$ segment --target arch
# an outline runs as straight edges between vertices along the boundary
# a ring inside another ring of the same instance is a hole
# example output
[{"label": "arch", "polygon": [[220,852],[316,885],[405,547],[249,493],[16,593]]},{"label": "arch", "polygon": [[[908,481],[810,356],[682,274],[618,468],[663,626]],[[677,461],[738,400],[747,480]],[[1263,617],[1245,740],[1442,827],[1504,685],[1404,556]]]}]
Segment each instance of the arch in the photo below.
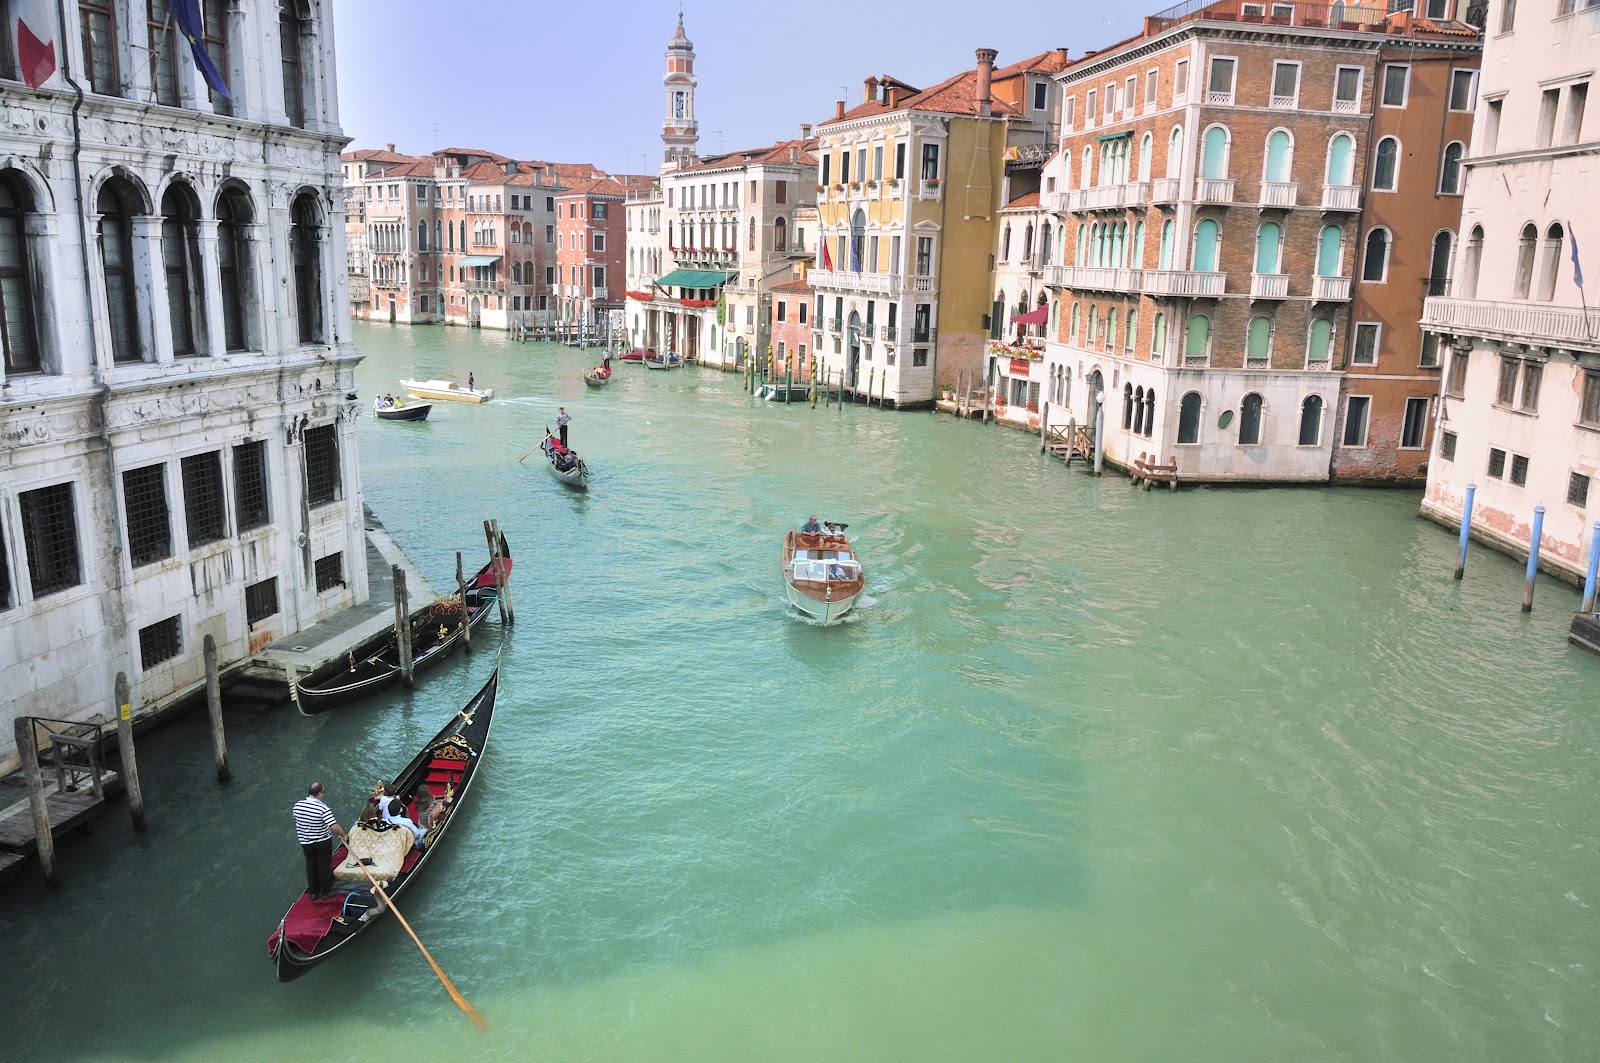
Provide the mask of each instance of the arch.
[{"label": "arch", "polygon": [[1118,311],[1116,307],[1111,307],[1107,313],[1104,331],[1107,351],[1115,352],[1118,336]]},{"label": "arch", "polygon": [[1151,180],[1153,148],[1153,134],[1147,130],[1143,135],[1140,142],[1137,172],[1139,181],[1146,182]]},{"label": "arch", "polygon": [[1080,325],[1081,307],[1079,302],[1073,302],[1070,314],[1070,339],[1074,341],[1078,339],[1080,331]]},{"label": "arch", "polygon": [[1122,427],[1124,431],[1131,431],[1134,423],[1135,398],[1133,386],[1130,382],[1124,384],[1123,400]]},{"label": "arch", "polygon": [[1525,224],[1519,235],[1517,265],[1514,281],[1513,297],[1517,299],[1528,299],[1531,290],[1538,235],[1537,227],[1531,222]]},{"label": "arch", "polygon": [[1184,359],[1186,363],[1190,361],[1204,361],[1208,359],[1211,334],[1209,318],[1203,314],[1196,314],[1190,317],[1186,325]]},{"label": "arch", "polygon": [[1320,444],[1323,408],[1323,399],[1318,395],[1313,394],[1305,398],[1302,404],[1298,438],[1298,446],[1316,446]]},{"label": "arch", "polygon": [[1397,185],[1400,156],[1400,140],[1393,135],[1380,138],[1375,150],[1372,185],[1374,191],[1394,191]]},{"label": "arch", "polygon": [[1258,229],[1255,262],[1255,273],[1260,274],[1281,274],[1282,236],[1282,229],[1276,222],[1268,221],[1262,223]]},{"label": "arch", "polygon": [[1082,161],[1080,169],[1080,188],[1086,189],[1091,186],[1092,156],[1092,150],[1091,146],[1084,146],[1082,153]]},{"label": "arch", "polygon": [[1091,347],[1097,346],[1098,338],[1098,306],[1091,304],[1088,311],[1087,334],[1087,345]]},{"label": "arch", "polygon": [[1050,303],[1049,330],[1048,335],[1053,339],[1059,337],[1060,311],[1060,304],[1059,300],[1052,299]]},{"label": "arch", "polygon": [[[467,239],[467,225],[464,218],[459,223],[459,234],[458,247],[460,251],[465,252],[468,246]],[[670,234],[670,223],[669,225],[669,236]]]},{"label": "arch", "polygon": [[1124,340],[1124,350],[1130,354],[1134,351],[1137,334],[1138,313],[1137,308],[1130,308],[1127,313]]},{"label": "arch", "polygon": [[1542,301],[1550,301],[1554,299],[1558,274],[1560,269],[1564,235],[1563,226],[1557,222],[1549,225],[1546,231],[1541,256],[1540,279],[1535,298]]},{"label": "arch", "polygon": [[132,239],[133,218],[145,213],[143,188],[124,176],[111,176],[102,183],[97,193],[98,233],[112,355],[114,362],[145,361],[147,348],[141,327]]},{"label": "arch", "polygon": [[1279,128],[1273,131],[1267,136],[1264,181],[1282,183],[1291,181],[1293,148],[1292,136],[1287,130]]},{"label": "arch", "polygon": [[293,271],[298,340],[302,344],[321,343],[325,341],[323,308],[322,245],[320,213],[314,192],[304,191],[294,197],[291,210],[290,255]]},{"label": "arch", "polygon": [[1259,445],[1261,434],[1263,400],[1260,394],[1251,392],[1241,400],[1238,436],[1238,445]]},{"label": "arch", "polygon": [[1328,147],[1325,174],[1325,184],[1333,186],[1350,186],[1354,184],[1354,157],[1355,145],[1354,138],[1347,133],[1341,132],[1331,136]]},{"label": "arch", "polygon": [[43,367],[38,336],[38,313],[32,240],[29,230],[29,218],[37,201],[27,178],[15,168],[0,169],[0,345],[3,349],[4,374],[39,371]]},{"label": "arch", "polygon": [[1458,140],[1447,145],[1442,155],[1439,188],[1440,195],[1461,195],[1462,160],[1464,153],[1464,145]]},{"label": "arch", "polygon": [[199,203],[193,189],[186,182],[174,181],[168,185],[161,202],[161,252],[171,330],[171,350],[176,357],[205,353],[203,274],[199,250]]},{"label": "arch", "polygon": [[1272,332],[1271,319],[1263,315],[1258,315],[1251,320],[1247,329],[1247,362],[1270,361]]},{"label": "arch", "polygon": [[788,235],[787,219],[778,216],[773,223],[773,238],[774,242],[773,249],[779,252],[787,252]]},{"label": "arch", "polygon": [[1450,269],[1454,248],[1454,235],[1449,229],[1438,231],[1433,240],[1430,255],[1430,265],[1427,283],[1427,295],[1432,296],[1441,296],[1446,294]]},{"label": "arch", "polygon": [[1024,233],[1022,249],[1022,259],[1026,261],[1032,258],[1034,238],[1034,225],[1030,221],[1024,229]]},{"label": "arch", "polygon": [[1230,137],[1227,127],[1220,124],[1214,124],[1206,129],[1203,135],[1201,158],[1201,177],[1205,179],[1226,179],[1228,172]]},{"label": "arch", "polygon": [[1201,395],[1195,391],[1185,393],[1180,402],[1177,443],[1182,445],[1199,443],[1201,410]]},{"label": "arch", "polygon": [[1151,352],[1155,360],[1159,360],[1164,356],[1167,339],[1166,332],[1166,313],[1158,311],[1153,319]]},{"label": "arch", "polygon": [[1142,269],[1144,265],[1145,247],[1145,223],[1142,219],[1135,223],[1132,253],[1131,268]]},{"label": "arch", "polygon": [[1158,260],[1158,269],[1163,270],[1171,270],[1174,251],[1175,225],[1173,219],[1168,219],[1163,222],[1161,233]]},{"label": "arch", "polygon": [[1386,279],[1391,239],[1390,233],[1385,227],[1379,226],[1371,230],[1368,234],[1364,251],[1362,277],[1363,282],[1384,282]]},{"label": "arch", "polygon": [[1339,226],[1330,224],[1323,227],[1319,234],[1316,265],[1316,276],[1332,277],[1341,275],[1343,239],[1343,231]]},{"label": "arch", "polygon": [[1219,259],[1219,238],[1220,230],[1217,222],[1210,218],[1204,218],[1196,225],[1194,246],[1192,254],[1192,269],[1197,272],[1211,272],[1216,270]]},{"label": "arch", "polygon": [[1003,229],[1002,234],[1001,249],[1000,258],[1002,262],[1010,260],[1010,254],[1012,235],[1012,226],[1008,221]]},{"label": "arch", "polygon": [[1148,438],[1152,434],[1156,407],[1156,390],[1152,388],[1146,392],[1142,435]]},{"label": "arch", "polygon": [[1077,250],[1074,264],[1080,266],[1086,265],[1085,256],[1088,227],[1081,222],[1077,223]]},{"label": "arch", "polygon": [[428,228],[426,220],[419,220],[418,225],[418,250],[422,252],[428,251]]},{"label": "arch", "polygon": [[1181,176],[1181,168],[1184,149],[1183,142],[1183,130],[1181,126],[1174,126],[1169,136],[1169,142],[1165,170],[1165,178],[1175,179]]},{"label": "arch", "polygon": [[1469,233],[1464,249],[1462,268],[1459,278],[1459,297],[1466,299],[1476,298],[1481,265],[1484,240],[1484,232],[1481,225],[1475,225]]},{"label": "arch", "polygon": [[1330,361],[1333,336],[1333,327],[1331,319],[1324,317],[1314,318],[1308,329],[1307,356],[1308,363],[1323,363]]},{"label": "arch", "polygon": [[1042,263],[1049,264],[1051,259],[1053,226],[1047,223],[1041,227],[1039,259]]},{"label": "arch", "polygon": [[522,265],[519,261],[512,264],[512,283],[520,285],[522,282]]}]

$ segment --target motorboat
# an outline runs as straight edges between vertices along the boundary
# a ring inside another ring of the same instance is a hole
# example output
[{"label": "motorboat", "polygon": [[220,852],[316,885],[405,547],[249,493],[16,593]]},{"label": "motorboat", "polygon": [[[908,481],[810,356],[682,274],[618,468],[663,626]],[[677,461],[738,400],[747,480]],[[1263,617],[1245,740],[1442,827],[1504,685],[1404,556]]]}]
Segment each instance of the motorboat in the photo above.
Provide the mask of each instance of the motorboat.
[{"label": "motorboat", "polygon": [[476,403],[486,402],[493,397],[493,389],[478,389],[446,380],[433,379],[424,381],[414,380],[404,380],[400,382],[406,391],[417,398]]},{"label": "motorboat", "polygon": [[425,421],[431,411],[431,403],[419,402],[407,403],[402,400],[394,400],[386,404],[383,398],[374,399],[374,413],[379,419],[405,421]]},{"label": "motorboat", "polygon": [[841,523],[825,522],[821,532],[789,531],[785,537],[783,561],[786,595],[790,603],[802,613],[826,626],[836,623],[850,611],[864,588],[865,574]]}]

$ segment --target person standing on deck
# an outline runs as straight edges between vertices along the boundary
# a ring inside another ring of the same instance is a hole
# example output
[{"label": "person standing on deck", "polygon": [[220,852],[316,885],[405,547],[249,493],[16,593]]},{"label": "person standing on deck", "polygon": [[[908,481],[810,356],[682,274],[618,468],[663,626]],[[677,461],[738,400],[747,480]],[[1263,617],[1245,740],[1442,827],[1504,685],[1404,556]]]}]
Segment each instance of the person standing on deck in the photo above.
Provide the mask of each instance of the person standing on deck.
[{"label": "person standing on deck", "polygon": [[570,417],[562,406],[558,408],[557,424],[561,443],[563,447],[567,447],[568,429],[568,425]]},{"label": "person standing on deck", "polygon": [[469,390],[475,390],[475,380],[473,372],[469,370]]},{"label": "person standing on deck", "polygon": [[333,886],[331,837],[336,835],[342,843],[348,845],[347,837],[322,797],[323,785],[319,782],[312,782],[308,788],[308,796],[294,804],[293,813],[297,835],[306,861],[307,893],[314,901],[331,895]]}]

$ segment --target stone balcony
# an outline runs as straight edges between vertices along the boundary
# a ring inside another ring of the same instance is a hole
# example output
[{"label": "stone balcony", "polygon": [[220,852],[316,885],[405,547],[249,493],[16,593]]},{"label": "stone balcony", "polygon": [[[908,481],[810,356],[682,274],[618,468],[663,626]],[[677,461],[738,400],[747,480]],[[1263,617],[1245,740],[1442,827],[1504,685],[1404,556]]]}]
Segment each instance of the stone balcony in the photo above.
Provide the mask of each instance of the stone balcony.
[{"label": "stone balcony", "polygon": [[1195,202],[1200,203],[1231,204],[1234,199],[1234,181],[1230,179],[1218,179],[1202,178],[1196,181]]},{"label": "stone balcony", "polygon": [[1347,302],[1351,298],[1352,278],[1339,276],[1313,276],[1312,296],[1315,301]]},{"label": "stone balcony", "polygon": [[1522,302],[1502,302],[1444,297],[1429,297],[1424,302],[1422,325],[1426,330],[1465,336],[1478,336],[1492,341],[1536,347],[1558,347],[1582,353],[1600,354],[1600,310],[1560,307]]},{"label": "stone balcony", "polygon": [[1144,271],[1136,269],[1063,266],[1047,267],[1045,281],[1048,286],[1063,287],[1078,290],[1138,293],[1142,288],[1142,276]]},{"label": "stone balcony", "polygon": [[1179,190],[1180,182],[1178,178],[1161,178],[1150,181],[1150,187],[1149,202],[1152,204],[1175,203],[1179,197]]},{"label": "stone balcony", "polygon": [[1288,282],[1289,278],[1287,274],[1262,274],[1256,273],[1252,275],[1251,288],[1251,299],[1271,299],[1276,300],[1288,298]]},{"label": "stone balcony", "polygon": [[1225,293],[1225,274],[1221,272],[1206,272],[1163,270],[1145,270],[1143,274],[1143,293],[1154,296],[1185,297],[1216,297]]},{"label": "stone balcony", "polygon": [[1323,210],[1356,211],[1360,209],[1360,187],[1353,185],[1324,185],[1321,205]]},{"label": "stone balcony", "polygon": [[1298,184],[1294,182],[1263,182],[1260,194],[1260,206],[1272,208],[1292,208],[1297,205],[1298,193]]},{"label": "stone balcony", "polygon": [[1143,206],[1149,201],[1150,182],[1131,182],[1075,190],[1065,193],[1066,210],[1074,212],[1110,210]]},{"label": "stone balcony", "polygon": [[1068,211],[1068,202],[1071,192],[1043,192],[1041,196],[1041,204],[1047,212],[1060,214]]}]

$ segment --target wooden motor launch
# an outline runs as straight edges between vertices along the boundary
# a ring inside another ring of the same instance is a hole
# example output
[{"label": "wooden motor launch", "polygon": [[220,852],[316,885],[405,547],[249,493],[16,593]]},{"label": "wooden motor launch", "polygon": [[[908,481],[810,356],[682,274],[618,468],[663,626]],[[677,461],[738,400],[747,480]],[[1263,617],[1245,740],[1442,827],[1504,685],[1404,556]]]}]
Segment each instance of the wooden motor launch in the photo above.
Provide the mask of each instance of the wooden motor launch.
[{"label": "wooden motor launch", "polygon": [[451,381],[435,379],[423,381],[407,379],[399,381],[403,388],[413,396],[423,399],[456,401],[474,403],[482,403],[492,398],[494,393],[493,389],[477,389]]},{"label": "wooden motor launch", "polygon": [[826,626],[837,622],[847,614],[864,588],[865,573],[845,533],[847,524],[824,522],[824,532],[789,531],[785,536],[783,564],[787,599],[802,613]]}]

